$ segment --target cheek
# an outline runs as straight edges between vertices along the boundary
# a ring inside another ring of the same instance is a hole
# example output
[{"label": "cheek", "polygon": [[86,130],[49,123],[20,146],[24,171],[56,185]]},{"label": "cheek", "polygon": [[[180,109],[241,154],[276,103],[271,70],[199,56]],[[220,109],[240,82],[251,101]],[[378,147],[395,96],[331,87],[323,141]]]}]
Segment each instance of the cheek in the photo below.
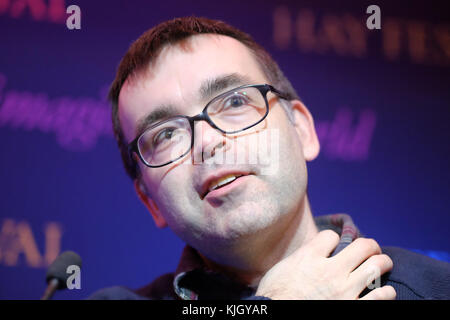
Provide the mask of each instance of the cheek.
[{"label": "cheek", "polygon": [[286,129],[286,134],[283,145],[284,150],[280,152],[282,155],[281,157],[283,164],[284,171],[293,177],[294,177],[299,187],[301,185],[306,185],[307,173],[306,162],[304,158],[302,145],[300,140],[294,127],[290,125],[287,131]]},{"label": "cheek", "polygon": [[301,143],[298,137],[297,132],[293,126],[289,123],[285,123],[285,127],[279,128],[278,147],[274,148],[278,151],[278,162],[274,159],[272,159],[272,167],[277,167],[276,174],[272,175],[273,181],[277,186],[277,190],[282,190],[284,194],[283,198],[300,199],[306,190],[307,180],[307,172],[306,163],[303,154]]},{"label": "cheek", "polygon": [[159,179],[157,183],[153,182],[155,192],[153,193],[154,199],[161,213],[169,225],[173,229],[178,229],[187,227],[192,221],[196,221],[198,218],[196,215],[199,210],[195,210],[195,206],[198,201],[198,196],[195,191],[190,182],[189,176],[186,172],[180,173],[172,171],[161,177]]},{"label": "cheek", "polygon": [[273,123],[277,124],[260,133],[260,140],[258,144],[258,157],[263,160],[259,162],[261,165],[261,174],[266,175],[283,176],[286,174],[293,174],[298,177],[298,171],[305,162],[303,155],[301,143],[298,137],[297,132],[290,122],[281,115],[279,118],[274,119]]},{"label": "cheek", "polygon": [[174,210],[184,205],[184,200],[187,196],[186,195],[188,191],[185,183],[186,181],[181,178],[174,181],[170,179],[165,180],[161,183],[156,196],[158,200],[162,207],[167,209]]}]

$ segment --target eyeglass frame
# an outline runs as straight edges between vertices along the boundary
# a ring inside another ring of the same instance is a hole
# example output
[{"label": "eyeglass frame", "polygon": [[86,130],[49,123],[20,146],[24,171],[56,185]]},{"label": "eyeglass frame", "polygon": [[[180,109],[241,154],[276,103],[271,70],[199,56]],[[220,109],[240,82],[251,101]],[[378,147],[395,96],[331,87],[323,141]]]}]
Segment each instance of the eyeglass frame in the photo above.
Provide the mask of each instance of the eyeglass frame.
[{"label": "eyeglass frame", "polygon": [[[267,99],[267,92],[273,92],[280,98],[288,100],[287,96],[269,84],[260,84],[258,85],[243,85],[225,92],[215,97],[207,103],[201,112],[195,116],[179,115],[168,118],[158,122],[152,125],[147,128],[128,144],[128,153],[131,160],[134,161],[132,156],[133,152],[137,154],[142,162],[148,167],[153,168],[157,168],[165,166],[182,158],[191,151],[194,145],[194,121],[205,121],[213,128],[224,134],[233,134],[241,132],[255,126],[264,120],[267,116],[269,112],[269,103]],[[259,90],[263,97],[266,105],[266,112],[260,120],[251,125],[239,130],[231,131],[225,131],[216,126],[206,111],[207,109],[212,103],[226,95],[238,90],[244,89],[246,88],[255,88]],[[191,133],[191,144],[188,150],[180,156],[170,161],[160,165],[151,165],[144,159],[138,146],[139,139],[148,131],[168,121],[172,121],[177,118],[182,118],[187,119],[190,125]]]}]

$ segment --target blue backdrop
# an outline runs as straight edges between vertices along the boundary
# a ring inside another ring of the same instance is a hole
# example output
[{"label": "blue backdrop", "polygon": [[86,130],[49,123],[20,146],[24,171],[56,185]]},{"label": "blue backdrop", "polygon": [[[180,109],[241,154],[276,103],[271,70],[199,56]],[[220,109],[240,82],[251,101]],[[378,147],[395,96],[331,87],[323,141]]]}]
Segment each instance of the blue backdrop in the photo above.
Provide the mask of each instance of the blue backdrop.
[{"label": "blue backdrop", "polygon": [[[369,30],[366,25],[368,1],[212,1],[200,0],[190,3],[180,0],[150,1],[88,1],[0,0],[0,299],[38,299],[45,288],[45,270],[56,255],[65,250],[75,250],[83,259],[81,289],[58,293],[56,299],[82,299],[101,287],[119,284],[135,288],[176,267],[183,245],[168,229],[157,230],[145,208],[139,201],[123,168],[111,130],[109,106],[105,100],[106,90],[114,77],[117,64],[133,40],[159,22],[178,16],[197,15],[223,20],[249,33],[273,55],[313,114],[322,147],[320,157],[309,164],[309,194],[314,215],[344,212],[350,214],[363,233],[378,240],[381,245],[393,245],[415,250],[449,262],[449,185],[450,19],[443,3],[420,1],[376,1],[381,10],[381,30]],[[81,29],[68,30],[66,8],[73,3],[81,8]]]}]

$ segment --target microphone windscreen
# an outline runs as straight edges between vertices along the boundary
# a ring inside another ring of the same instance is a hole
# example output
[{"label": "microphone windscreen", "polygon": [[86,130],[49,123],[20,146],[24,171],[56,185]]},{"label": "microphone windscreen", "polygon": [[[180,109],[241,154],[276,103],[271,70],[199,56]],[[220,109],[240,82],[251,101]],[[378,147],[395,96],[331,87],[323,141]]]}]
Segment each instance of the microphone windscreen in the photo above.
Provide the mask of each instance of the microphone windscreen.
[{"label": "microphone windscreen", "polygon": [[54,261],[49,267],[47,271],[46,278],[47,284],[51,279],[55,278],[59,281],[58,289],[62,289],[66,288],[67,284],[66,284],[68,277],[72,274],[68,274],[67,271],[68,266],[72,265],[76,265],[81,268],[81,257],[76,253],[72,251],[65,251],[57,257]]}]

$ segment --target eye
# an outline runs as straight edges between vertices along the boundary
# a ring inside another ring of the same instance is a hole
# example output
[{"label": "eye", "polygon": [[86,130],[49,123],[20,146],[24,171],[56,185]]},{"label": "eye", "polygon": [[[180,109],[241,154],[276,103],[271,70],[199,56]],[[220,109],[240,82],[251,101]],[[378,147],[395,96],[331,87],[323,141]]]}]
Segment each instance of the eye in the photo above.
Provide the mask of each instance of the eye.
[{"label": "eye", "polygon": [[247,96],[245,94],[245,92],[241,94],[235,94],[227,98],[223,103],[223,108],[238,108],[248,104],[249,100]]},{"label": "eye", "polygon": [[158,145],[171,140],[176,134],[176,132],[178,128],[174,127],[169,127],[163,129],[156,134],[155,135],[153,139],[155,145]]}]

